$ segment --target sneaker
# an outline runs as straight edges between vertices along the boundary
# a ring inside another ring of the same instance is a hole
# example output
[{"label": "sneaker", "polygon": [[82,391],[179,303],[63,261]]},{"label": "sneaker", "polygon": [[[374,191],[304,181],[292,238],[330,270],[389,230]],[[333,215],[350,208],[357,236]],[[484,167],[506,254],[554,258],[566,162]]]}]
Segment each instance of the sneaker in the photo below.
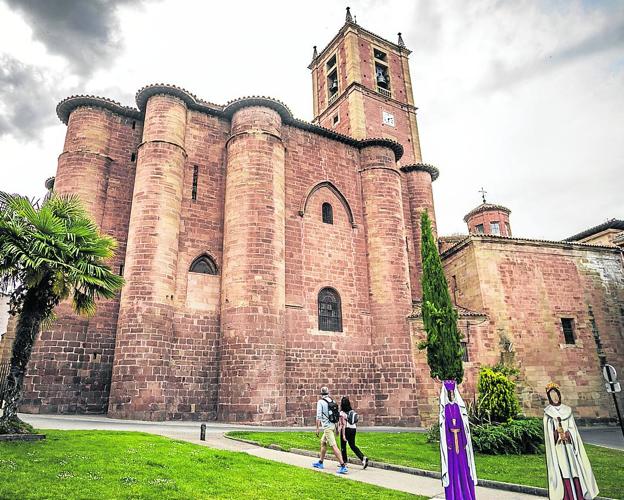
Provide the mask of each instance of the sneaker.
[{"label": "sneaker", "polygon": [[324,464],[321,462],[319,461],[312,464],[313,467],[319,469],[324,469]]},{"label": "sneaker", "polygon": [[363,469],[366,469],[368,467],[369,461],[368,457],[364,457],[363,462],[362,460],[363,465]]},{"label": "sneaker", "polygon": [[347,469],[346,465],[341,465],[343,466],[339,466],[337,470],[337,474],[346,474],[348,473],[348,469]]}]

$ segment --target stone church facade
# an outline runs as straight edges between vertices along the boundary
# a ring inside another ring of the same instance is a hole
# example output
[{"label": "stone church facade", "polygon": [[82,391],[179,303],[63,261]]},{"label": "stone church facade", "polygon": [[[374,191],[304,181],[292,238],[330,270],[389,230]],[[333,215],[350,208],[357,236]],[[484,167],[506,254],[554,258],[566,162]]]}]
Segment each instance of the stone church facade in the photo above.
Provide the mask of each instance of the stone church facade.
[{"label": "stone church facade", "polygon": [[[103,231],[120,243],[111,265],[127,281],[119,298],[101,302],[94,318],[76,317],[66,304],[59,307],[57,322],[39,337],[29,366],[22,411],[49,413],[106,413],[113,417],[140,419],[210,419],[268,424],[311,424],[320,385],[329,385],[334,395],[350,395],[369,424],[417,425],[430,421],[436,412],[436,384],[430,379],[425,357],[415,346],[424,336],[420,319],[420,214],[426,209],[435,223],[432,184],[439,170],[422,162],[407,50],[400,35],[395,44],[356,25],[348,12],[345,24],[322,51],[315,50],[312,62],[314,121],[297,120],[283,103],[267,97],[247,97],[217,106],[178,87],[160,84],[144,87],[136,94],[136,109],[94,96],[73,96],[59,103],[57,113],[68,129],[54,184],[56,194],[78,193]],[[442,253],[454,291],[468,353],[466,391],[472,391],[479,363],[500,360],[499,328],[514,330],[514,315],[522,316],[527,324],[544,318],[531,316],[532,297],[507,300],[510,288],[534,285],[528,277],[521,282],[513,279],[517,250],[531,248],[548,260],[554,254],[541,244],[524,242],[505,236],[472,235],[457,241]],[[622,300],[621,251],[612,248],[566,243],[561,258],[583,260],[587,254],[605,256],[614,273],[593,273],[593,292],[571,291],[558,302],[539,303],[544,316],[562,306],[582,327],[585,364],[536,339],[556,331],[524,327],[513,334],[515,345],[533,345],[526,359],[536,367],[525,374],[538,391],[557,371],[539,370],[549,356],[562,356],[577,387],[588,387],[587,416],[609,417],[608,400],[599,395],[598,355],[589,336],[586,300],[590,296],[605,348],[620,360],[624,318],[605,305],[603,281],[612,284],[613,301]],[[556,295],[556,275],[547,281]],[[585,281],[569,282],[570,287],[585,287]],[[518,346],[516,360],[525,354]],[[481,273],[483,261],[491,267]]]}]

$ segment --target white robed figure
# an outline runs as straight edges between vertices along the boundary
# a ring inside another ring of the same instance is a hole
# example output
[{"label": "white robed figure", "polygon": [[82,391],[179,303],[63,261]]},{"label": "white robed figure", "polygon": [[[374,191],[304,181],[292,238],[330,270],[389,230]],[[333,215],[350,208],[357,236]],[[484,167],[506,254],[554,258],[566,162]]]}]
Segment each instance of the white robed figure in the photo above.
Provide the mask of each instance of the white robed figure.
[{"label": "white robed figure", "polygon": [[472,500],[476,499],[475,490],[477,479],[467,411],[466,406],[457,389],[457,383],[453,380],[445,380],[441,386],[439,423],[440,433],[441,469],[442,482],[445,489],[445,500]]},{"label": "white robed figure", "polygon": [[561,394],[558,384],[550,383],[545,387],[550,404],[544,409],[544,433],[549,485],[549,499],[554,500],[584,500],[596,498],[599,492],[591,466],[586,453],[570,407],[561,403]]}]

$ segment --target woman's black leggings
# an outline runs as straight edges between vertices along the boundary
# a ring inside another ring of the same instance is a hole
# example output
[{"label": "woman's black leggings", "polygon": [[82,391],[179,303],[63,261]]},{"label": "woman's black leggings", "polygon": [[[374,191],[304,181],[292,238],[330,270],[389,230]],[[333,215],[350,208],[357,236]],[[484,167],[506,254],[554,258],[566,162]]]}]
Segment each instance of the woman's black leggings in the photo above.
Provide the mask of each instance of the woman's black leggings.
[{"label": "woman's black leggings", "polygon": [[361,460],[363,460],[364,456],[360,449],[359,449],[355,443],[356,429],[352,428],[346,428],[345,433],[346,441],[342,439],[342,434],[341,437],[341,448],[343,461],[346,463],[347,461],[347,442],[352,450],[357,456]]}]

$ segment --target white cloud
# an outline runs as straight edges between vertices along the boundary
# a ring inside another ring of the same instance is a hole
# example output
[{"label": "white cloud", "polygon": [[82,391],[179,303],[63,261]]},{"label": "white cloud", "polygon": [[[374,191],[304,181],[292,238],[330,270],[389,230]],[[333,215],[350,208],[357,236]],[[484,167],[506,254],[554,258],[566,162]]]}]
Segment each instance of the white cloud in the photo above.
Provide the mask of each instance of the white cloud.
[{"label": "white cloud", "polygon": [[[562,238],[611,217],[624,217],[623,185],[617,173],[624,164],[624,142],[621,138],[624,120],[624,6],[617,2],[473,1],[417,2],[368,0],[350,2],[360,25],[393,41],[400,30],[412,51],[411,66],[424,160],[438,165],[442,174],[434,185],[437,216],[441,234],[465,230],[462,216],[479,202],[478,190],[483,184],[489,192],[488,199],[509,206],[515,234],[537,237]],[[311,119],[311,82],[307,68],[314,45],[325,46],[344,21],[344,5],[327,0],[297,4],[285,1],[175,2],[171,0],[144,3],[97,1],[98,5],[110,8],[93,40],[112,40],[111,50],[98,50],[83,31],[69,32],[85,42],[87,51],[63,50],[54,36],[42,37],[29,28],[20,12],[5,16],[7,7],[0,4],[0,50],[28,65],[40,64],[52,97],[58,101],[64,91],[101,94],[132,105],[135,91],[149,82],[177,83],[206,100],[221,103],[243,95],[264,94],[283,100],[299,118]],[[0,188],[39,195],[62,147],[64,126],[58,123],[40,132],[41,140],[23,143],[5,135],[0,141],[6,166],[0,173]],[[58,18],[47,27],[52,30],[60,22]],[[53,108],[44,112],[54,117]]]}]

